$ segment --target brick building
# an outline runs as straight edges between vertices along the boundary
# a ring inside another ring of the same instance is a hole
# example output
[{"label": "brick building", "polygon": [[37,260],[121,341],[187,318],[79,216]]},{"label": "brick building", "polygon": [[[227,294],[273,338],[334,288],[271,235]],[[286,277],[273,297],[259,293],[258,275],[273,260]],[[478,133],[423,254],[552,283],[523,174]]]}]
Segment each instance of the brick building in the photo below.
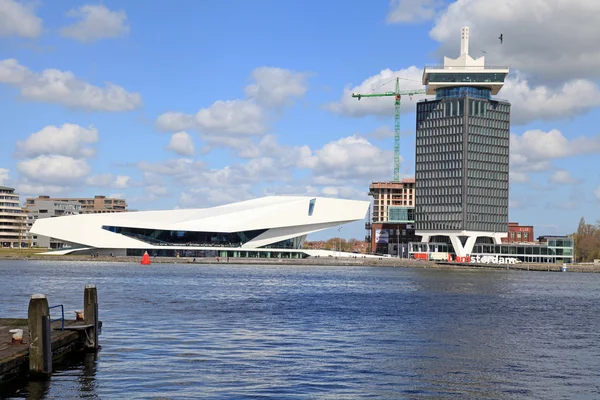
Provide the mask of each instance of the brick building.
[{"label": "brick building", "polygon": [[520,226],[519,223],[513,222],[508,222],[508,235],[506,238],[502,238],[502,243],[530,243],[535,242],[534,235],[534,230],[533,226]]}]

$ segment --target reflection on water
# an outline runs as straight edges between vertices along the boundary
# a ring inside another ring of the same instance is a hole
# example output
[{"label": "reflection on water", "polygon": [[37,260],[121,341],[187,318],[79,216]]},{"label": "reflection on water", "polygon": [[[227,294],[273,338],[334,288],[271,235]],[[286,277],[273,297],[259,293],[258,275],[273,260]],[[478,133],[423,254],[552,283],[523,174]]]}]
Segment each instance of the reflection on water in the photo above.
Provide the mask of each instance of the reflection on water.
[{"label": "reflection on water", "polygon": [[98,287],[103,332],[100,338],[102,348],[98,355],[88,354],[61,367],[48,382],[29,382],[13,395],[17,398],[246,398],[254,397],[289,398],[476,398],[480,399],[555,398],[600,398],[599,324],[596,312],[600,274],[536,273],[497,271],[446,271],[363,267],[154,265],[148,268],[128,264],[29,262],[0,263],[0,317],[25,315],[30,293],[47,292],[51,304],[63,303],[67,311],[81,308],[84,284],[95,283]]}]

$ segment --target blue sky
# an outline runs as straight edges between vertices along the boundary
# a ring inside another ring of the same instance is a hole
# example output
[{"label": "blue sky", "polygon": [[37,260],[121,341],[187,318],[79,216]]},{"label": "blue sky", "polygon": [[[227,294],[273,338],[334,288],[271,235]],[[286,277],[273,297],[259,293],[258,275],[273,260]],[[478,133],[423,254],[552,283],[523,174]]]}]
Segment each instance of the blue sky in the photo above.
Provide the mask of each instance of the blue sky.
[{"label": "blue sky", "polygon": [[[391,99],[351,99],[350,92],[391,90],[393,78],[401,76],[404,89],[421,88],[422,67],[458,55],[461,25],[471,26],[470,54],[476,58],[485,54],[487,63],[512,67],[507,82],[498,97],[512,102],[510,221],[535,225],[536,235],[574,232],[581,215],[591,222],[599,220],[600,188],[600,138],[597,131],[600,101],[600,48],[595,42],[600,30],[593,16],[600,12],[600,3],[570,0],[566,1],[495,0],[441,1],[435,0],[309,1],[187,1],[169,2],[105,1],[101,2],[0,0],[0,184],[15,186],[22,196],[52,195],[71,196],[115,195],[125,197],[133,210],[212,206],[270,194],[320,195],[369,200],[366,194],[370,180],[391,180],[393,160],[393,103]],[[414,100],[403,102],[402,177],[414,176]],[[364,238],[364,222],[347,225],[342,232],[345,237]],[[310,236],[310,240],[338,235],[335,229]],[[503,45],[496,38],[504,33]]]}]

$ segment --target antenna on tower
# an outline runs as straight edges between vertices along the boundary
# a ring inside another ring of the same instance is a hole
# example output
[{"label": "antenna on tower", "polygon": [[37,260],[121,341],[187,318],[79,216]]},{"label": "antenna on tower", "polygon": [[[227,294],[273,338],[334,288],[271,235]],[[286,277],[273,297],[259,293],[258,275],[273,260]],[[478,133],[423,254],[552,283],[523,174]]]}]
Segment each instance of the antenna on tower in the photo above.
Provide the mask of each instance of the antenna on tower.
[{"label": "antenna on tower", "polygon": [[468,54],[469,50],[469,27],[467,26],[463,26],[461,30],[461,50],[460,55],[464,54]]}]

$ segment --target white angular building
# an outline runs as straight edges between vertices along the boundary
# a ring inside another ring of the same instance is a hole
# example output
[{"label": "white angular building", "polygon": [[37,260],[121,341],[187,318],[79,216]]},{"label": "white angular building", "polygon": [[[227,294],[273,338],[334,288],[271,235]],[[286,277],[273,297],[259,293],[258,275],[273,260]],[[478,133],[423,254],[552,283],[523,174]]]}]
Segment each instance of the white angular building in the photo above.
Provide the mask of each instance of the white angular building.
[{"label": "white angular building", "polygon": [[300,258],[325,252],[321,250],[303,250],[302,246],[308,234],[365,218],[370,205],[368,201],[347,200],[317,197],[270,196],[211,208],[132,212],[113,214],[85,214],[37,220],[31,229],[31,233],[52,237],[67,243],[70,247],[56,251],[51,254],[92,254],[141,256],[146,250],[152,256],[181,256],[198,257],[205,255],[227,257]]}]

